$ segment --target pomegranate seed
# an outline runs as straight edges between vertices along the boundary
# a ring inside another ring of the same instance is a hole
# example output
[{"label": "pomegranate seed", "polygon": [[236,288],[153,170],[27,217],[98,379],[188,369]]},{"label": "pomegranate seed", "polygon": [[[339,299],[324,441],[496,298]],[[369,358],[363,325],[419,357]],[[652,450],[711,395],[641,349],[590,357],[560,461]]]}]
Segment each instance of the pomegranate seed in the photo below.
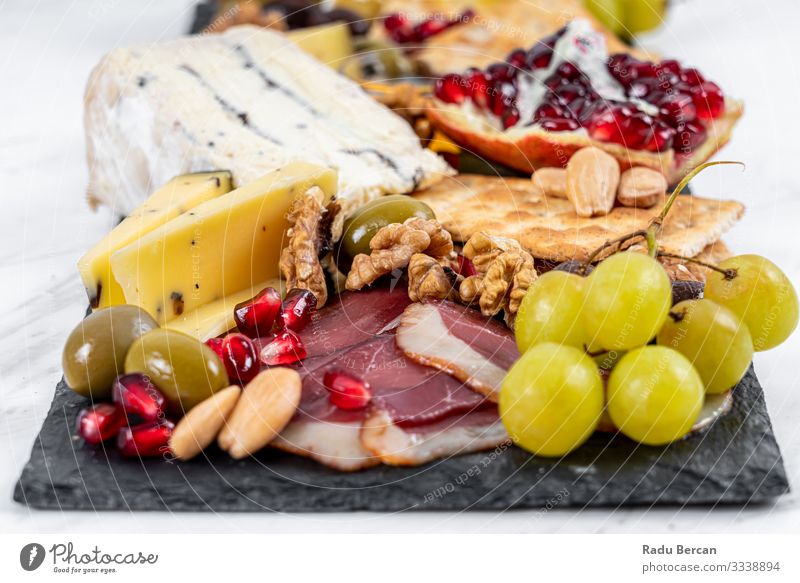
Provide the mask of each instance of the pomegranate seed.
[{"label": "pomegranate seed", "polygon": [[591,137],[596,140],[620,143],[622,139],[622,131],[621,124],[632,115],[632,110],[625,106],[616,106],[608,109],[597,115],[592,119],[588,129]]},{"label": "pomegranate seed", "polygon": [[395,30],[390,33],[390,37],[398,44],[405,45],[405,44],[418,43],[419,41],[416,32],[413,28],[409,27],[410,28],[402,28]]},{"label": "pomegranate seed", "polygon": [[534,115],[534,121],[537,122],[543,119],[553,118],[553,119],[565,117],[569,117],[561,105],[549,103],[545,103],[538,107]]},{"label": "pomegranate seed", "polygon": [[383,22],[384,28],[389,32],[408,27],[409,26],[409,22],[406,16],[400,13],[394,13],[387,16],[386,17]]},{"label": "pomegranate seed", "polygon": [[155,421],[164,415],[165,396],[155,387],[147,376],[139,373],[133,373],[117,377],[112,386],[112,399],[121,409],[127,417],[136,416],[145,421]]},{"label": "pomegranate seed", "polygon": [[515,106],[510,106],[503,114],[502,119],[503,129],[509,129],[515,125],[519,122],[520,116],[519,112]]},{"label": "pomegranate seed", "polygon": [[355,410],[365,408],[371,399],[370,387],[368,383],[341,370],[335,369],[325,373],[323,380],[324,386],[330,391],[329,395],[329,399],[331,403],[339,408],[346,410]]},{"label": "pomegranate seed", "polygon": [[470,96],[475,105],[481,108],[488,108],[488,85],[487,80],[482,71],[475,69],[471,69],[468,73],[467,80],[467,84],[470,92]]},{"label": "pomegranate seed", "polygon": [[260,358],[262,363],[268,366],[272,366],[290,364],[299,361],[306,357],[307,353],[303,344],[299,337],[289,329],[281,331],[274,339],[262,346],[260,353]]},{"label": "pomegranate seed", "polygon": [[698,121],[690,121],[685,123],[683,129],[679,130],[679,134],[676,139],[675,148],[679,150],[686,155],[690,155],[695,149],[698,146],[704,142],[706,138],[706,130]]},{"label": "pomegranate seed", "polygon": [[467,258],[460,254],[457,256],[458,274],[465,278],[470,276],[477,275],[477,271],[473,263]]},{"label": "pomegranate seed", "polygon": [[486,74],[488,79],[493,82],[507,82],[512,80],[516,74],[516,70],[511,66],[505,63],[495,63],[486,68]]},{"label": "pomegranate seed", "polygon": [[541,69],[549,66],[553,53],[552,48],[545,45],[540,42],[535,45],[528,51],[526,56],[527,66],[528,69]]},{"label": "pomegranate seed", "polygon": [[117,406],[106,403],[100,403],[81,411],[78,417],[78,433],[87,443],[95,445],[100,443],[116,435],[119,430],[123,425],[125,420],[121,410]]},{"label": "pomegranate seed", "polygon": [[521,49],[516,49],[507,56],[506,62],[513,67],[519,69],[527,69],[527,54],[525,50]]},{"label": "pomegranate seed", "polygon": [[213,350],[218,357],[222,360],[224,359],[223,351],[222,347],[223,341],[221,338],[210,338],[204,343]]},{"label": "pomegranate seed", "polygon": [[693,90],[693,101],[696,108],[698,118],[702,120],[709,120],[714,119],[721,115],[724,109],[724,96],[720,88],[714,82],[706,82]]},{"label": "pomegranate seed", "polygon": [[623,53],[619,53],[611,56],[607,66],[610,74],[621,84],[625,87],[628,87],[632,79],[629,68],[634,59],[630,55]]},{"label": "pomegranate seed", "polygon": [[433,18],[420,23],[414,27],[414,32],[418,40],[423,41],[438,34],[447,28],[449,23],[439,18]]},{"label": "pomegranate seed", "polygon": [[495,83],[491,93],[490,104],[490,109],[496,116],[501,117],[514,103],[517,93],[516,89],[512,83],[500,81]]},{"label": "pomegranate seed", "polygon": [[260,371],[260,365],[253,341],[245,335],[238,333],[231,333],[226,336],[222,342],[223,361],[229,378],[233,381],[238,380],[238,384],[245,385],[257,375]]},{"label": "pomegranate seed", "polygon": [[563,118],[558,119],[554,118],[541,120],[539,123],[542,128],[548,131],[556,132],[565,131],[570,131],[578,129],[580,125],[576,120]]},{"label": "pomegranate seed", "polygon": [[680,76],[681,71],[681,67],[678,61],[673,59],[666,59],[668,60],[661,61],[658,66],[664,71],[672,75]]},{"label": "pomegranate seed", "polygon": [[653,119],[645,114],[636,112],[621,123],[621,130],[622,144],[631,149],[642,149],[648,140],[652,131]]},{"label": "pomegranate seed", "polygon": [[117,447],[121,455],[125,457],[152,457],[162,455],[169,451],[168,443],[175,425],[167,420],[159,423],[142,424],[132,427],[125,427],[120,430],[117,437]]},{"label": "pomegranate seed", "polygon": [[459,104],[463,102],[466,92],[466,84],[461,76],[456,74],[451,73],[444,76],[436,81],[434,88],[435,97],[446,103],[452,103]]},{"label": "pomegranate seed", "polygon": [[655,102],[659,109],[659,117],[666,122],[674,127],[678,125],[695,119],[696,115],[696,109],[693,102],[692,96],[680,93],[675,94],[666,94],[660,99]]},{"label": "pomegranate seed", "polygon": [[562,62],[556,69],[555,74],[559,76],[560,78],[569,80],[573,80],[577,78],[581,75],[581,71],[573,64],[569,62]]},{"label": "pomegranate seed", "polygon": [[668,126],[663,122],[659,120],[654,120],[651,128],[651,132],[642,149],[650,151],[660,152],[673,148],[673,141],[676,134],[676,130]]},{"label": "pomegranate seed", "polygon": [[688,69],[684,69],[680,75],[681,80],[691,86],[699,86],[706,82],[705,78],[697,69],[692,68]]},{"label": "pomegranate seed", "polygon": [[252,338],[267,335],[271,330],[281,306],[281,298],[279,292],[273,288],[268,287],[251,299],[236,305],[234,309],[234,319],[240,332]]},{"label": "pomegranate seed", "polygon": [[292,330],[298,332],[305,328],[311,321],[316,311],[317,299],[315,295],[308,290],[302,289],[292,289],[287,294],[281,306],[280,312],[276,321],[277,327],[281,329],[287,328]]}]

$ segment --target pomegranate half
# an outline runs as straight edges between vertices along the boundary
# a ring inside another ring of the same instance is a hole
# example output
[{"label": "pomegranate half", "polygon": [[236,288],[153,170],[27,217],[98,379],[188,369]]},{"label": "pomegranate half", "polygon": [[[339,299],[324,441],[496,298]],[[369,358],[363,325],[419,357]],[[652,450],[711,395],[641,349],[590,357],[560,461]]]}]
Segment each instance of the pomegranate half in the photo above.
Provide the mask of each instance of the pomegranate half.
[{"label": "pomegranate half", "polygon": [[553,35],[541,40],[529,50],[517,49],[510,53],[505,62],[490,65],[484,70],[472,69],[463,73],[450,73],[435,81],[433,105],[426,113],[433,124],[466,150],[524,172],[547,166],[564,166],[574,152],[586,146],[598,146],[615,157],[623,169],[633,166],[648,166],[664,172],[670,182],[676,182],[690,169],[706,160],[728,141],[733,127],[743,111],[742,103],[725,96],[720,88],[695,69],[682,67],[675,59],[656,62],[641,61],[628,54],[607,55],[604,37],[592,29],[587,20],[574,20]]}]

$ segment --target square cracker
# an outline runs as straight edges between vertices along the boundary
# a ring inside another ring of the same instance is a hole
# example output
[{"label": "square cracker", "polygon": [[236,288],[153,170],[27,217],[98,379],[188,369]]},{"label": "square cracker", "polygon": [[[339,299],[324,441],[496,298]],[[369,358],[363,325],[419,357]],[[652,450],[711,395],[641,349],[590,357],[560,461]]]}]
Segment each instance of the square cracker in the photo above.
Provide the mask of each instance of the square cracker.
[{"label": "square cracker", "polygon": [[[465,242],[474,233],[481,231],[518,240],[535,257],[553,261],[582,260],[606,241],[636,230],[646,228],[650,220],[660,212],[663,200],[650,209],[615,207],[608,215],[588,218],[578,217],[568,200],[548,197],[529,179],[464,174],[448,178],[428,189],[415,193],[415,197],[431,206],[438,219],[457,241]],[[664,223],[659,245],[667,252],[692,257],[717,240],[741,218],[745,207],[738,202],[707,199],[695,196],[679,196]]]}]

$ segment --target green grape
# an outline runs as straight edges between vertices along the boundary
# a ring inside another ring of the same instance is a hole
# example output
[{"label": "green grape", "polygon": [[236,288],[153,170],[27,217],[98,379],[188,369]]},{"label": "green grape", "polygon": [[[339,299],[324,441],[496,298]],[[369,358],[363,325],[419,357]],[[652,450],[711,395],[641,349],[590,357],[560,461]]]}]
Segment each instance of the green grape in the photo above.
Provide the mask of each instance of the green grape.
[{"label": "green grape", "polygon": [[662,445],[681,438],[689,432],[697,419],[704,401],[704,388],[700,376],[686,357],[674,350],[660,346],[645,346],[627,353],[612,371],[608,383],[608,412],[615,425],[625,435],[638,442],[650,445]]},{"label": "green grape", "polygon": [[763,257],[756,255],[743,255],[730,258],[720,263],[719,267],[725,270],[736,269],[736,276],[730,280],[720,273],[714,272],[709,275],[705,288],[704,296],[728,308],[738,315],[749,329],[755,351],[764,351],[779,345],[787,339],[797,326],[799,310],[797,294],[790,280],[774,263]]},{"label": "green grape", "polygon": [[752,360],[753,348],[749,330],[732,311],[707,299],[700,300],[688,300],[678,303],[670,310],[670,314],[657,336],[657,344],[675,349],[688,358],[701,376],[707,393],[721,393],[735,386],[747,371]]},{"label": "green grape", "polygon": [[672,295],[670,280],[663,268],[655,259],[641,253],[625,252],[615,254],[601,262],[584,283],[585,298],[582,313],[583,326],[591,341],[590,345],[608,350],[628,350],[648,343],[656,334],[664,322],[670,307]]},{"label": "green grape", "polygon": [[591,359],[581,351],[573,347],[551,343],[541,343],[532,347],[516,362],[503,381],[498,404],[502,421],[513,441],[534,454],[545,456],[561,456],[580,446],[595,430],[603,411],[604,401],[603,383],[597,368]]},{"label": "green grape", "polygon": [[551,342],[568,345],[583,349],[588,340],[581,324],[580,313],[583,302],[582,286],[584,277],[561,271],[549,271],[533,282],[522,301],[515,322],[515,334],[518,348],[522,354],[533,345],[543,342]]}]

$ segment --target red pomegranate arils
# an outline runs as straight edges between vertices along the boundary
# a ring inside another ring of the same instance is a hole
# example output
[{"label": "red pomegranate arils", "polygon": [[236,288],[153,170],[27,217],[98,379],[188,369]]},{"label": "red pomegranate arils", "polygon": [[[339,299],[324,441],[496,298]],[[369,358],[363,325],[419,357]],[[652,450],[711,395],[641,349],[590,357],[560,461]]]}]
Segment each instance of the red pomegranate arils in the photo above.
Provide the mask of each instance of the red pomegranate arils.
[{"label": "red pomegranate arils", "polygon": [[281,331],[274,339],[262,346],[260,353],[260,359],[263,364],[269,366],[273,366],[289,364],[299,361],[306,357],[307,353],[305,347],[300,339],[295,333],[288,329]]},{"label": "red pomegranate arils", "polygon": [[165,397],[153,384],[147,376],[139,373],[133,373],[119,376],[112,385],[112,399],[121,409],[125,416],[130,417],[135,416],[144,421],[155,421],[164,416]]},{"label": "red pomegranate arils", "polygon": [[706,82],[701,85],[693,89],[693,101],[696,108],[698,118],[702,120],[709,120],[714,119],[723,113],[724,109],[724,96],[720,88],[714,82]]},{"label": "red pomegranate arils", "polygon": [[280,293],[273,288],[269,287],[263,290],[253,298],[236,305],[234,309],[234,319],[240,332],[252,338],[269,334],[281,307],[281,300]]},{"label": "red pomegranate arils", "polygon": [[324,385],[329,390],[329,401],[340,409],[349,410],[357,410],[366,407],[371,399],[371,391],[368,383],[344,371],[337,369],[325,372],[323,380]]},{"label": "red pomegranate arils", "polygon": [[477,275],[477,271],[473,263],[467,258],[460,254],[457,257],[458,270],[458,274],[465,278],[470,276]]},{"label": "red pomegranate arils", "polygon": [[[481,110],[487,110],[492,114],[494,123],[506,130],[518,125],[536,125],[550,132],[573,131],[584,127],[593,139],[620,144],[632,149],[658,152],[671,149],[676,142],[676,129],[680,131],[683,124],[697,119],[707,122],[724,114],[725,97],[717,85],[707,80],[695,69],[684,69],[677,60],[669,59],[659,62],[642,61],[623,53],[606,56],[601,52],[595,54],[599,64],[604,59],[608,71],[621,87],[594,86],[578,62],[566,60],[558,62],[544,82],[544,98],[539,84],[532,89],[521,78],[532,79],[537,83],[537,76],[525,73],[550,67],[557,42],[569,26],[541,41],[529,49],[517,48],[509,53],[505,61],[491,64],[482,71],[472,68],[465,77],[451,73],[437,80],[434,93],[441,101],[458,105],[469,99]],[[533,96],[542,101],[527,109],[517,101]],[[592,43],[578,31],[569,41]],[[556,53],[560,59],[565,53],[561,42]],[[527,116],[532,109],[532,116],[523,120],[520,112]],[[705,132],[691,132],[693,136],[705,135]],[[581,58],[593,58],[590,53]]]},{"label": "red pomegranate arils", "polygon": [[213,350],[221,360],[224,358],[223,353],[222,346],[223,340],[220,338],[211,338],[206,340],[205,344]]},{"label": "red pomegranate arils", "polygon": [[231,381],[244,386],[260,372],[260,364],[254,343],[251,339],[240,333],[233,333],[226,335],[222,342],[222,360],[225,365],[228,376]]},{"label": "red pomegranate arils", "polygon": [[124,425],[125,419],[121,411],[117,406],[106,403],[100,403],[81,411],[78,417],[77,428],[77,432],[83,440],[92,445],[96,445],[115,436],[119,430]]},{"label": "red pomegranate arils", "polygon": [[143,424],[132,427],[125,427],[120,430],[117,437],[117,447],[121,455],[125,457],[154,457],[163,455],[169,452],[168,443],[174,429],[174,424],[168,421],[157,423]]},{"label": "red pomegranate arils", "polygon": [[317,299],[315,295],[308,290],[302,289],[292,289],[287,294],[281,306],[279,314],[276,320],[276,325],[278,329],[282,329],[287,328],[297,332],[302,330],[311,322],[316,311]]},{"label": "red pomegranate arils", "polygon": [[449,74],[437,80],[434,87],[434,93],[437,98],[447,103],[459,104],[463,102],[465,97],[466,85],[460,75],[454,74]]}]

